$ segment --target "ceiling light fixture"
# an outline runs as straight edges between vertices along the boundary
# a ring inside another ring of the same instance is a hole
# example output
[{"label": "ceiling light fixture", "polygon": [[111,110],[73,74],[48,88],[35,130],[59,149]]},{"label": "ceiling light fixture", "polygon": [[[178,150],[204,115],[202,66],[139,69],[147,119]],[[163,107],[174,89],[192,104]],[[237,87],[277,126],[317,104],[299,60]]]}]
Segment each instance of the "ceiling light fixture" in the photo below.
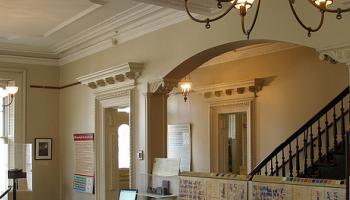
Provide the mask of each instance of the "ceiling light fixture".
[{"label": "ceiling light fixture", "polygon": [[9,106],[12,104],[14,97],[14,95],[18,92],[18,88],[19,87],[15,86],[15,82],[11,80],[0,80],[0,98],[5,98],[9,96],[9,103],[7,104],[3,104],[4,107]]},{"label": "ceiling light fixture", "polygon": [[184,101],[187,102],[188,96],[191,90],[192,86],[192,82],[190,81],[190,77],[188,74],[188,77],[186,76],[184,81],[183,81],[179,83],[182,93],[182,94],[184,97]]},{"label": "ceiling light fixture", "polygon": [[[251,33],[256,23],[260,8],[260,4],[261,0],[257,0],[257,6],[253,20],[249,29],[245,28],[245,17],[249,9],[253,6],[254,0],[217,0],[217,7],[222,10],[224,2],[229,4],[225,12],[213,18],[199,19],[192,15],[189,9],[189,0],[185,0],[185,8],[187,13],[191,19],[199,23],[205,23],[205,26],[208,30],[210,27],[210,23],[218,20],[222,18],[228,14],[234,7],[239,11],[241,18],[241,25],[243,33],[247,36],[247,39],[249,39]],[[336,13],[336,19],[342,19],[342,13],[350,11],[350,8],[344,9],[340,8],[334,9],[328,8],[333,4],[333,0],[306,0],[309,2],[320,11],[320,21],[318,26],[314,28],[310,26],[305,25],[295,11],[294,6],[295,0],[288,0],[293,14],[298,22],[307,32],[309,37],[311,37],[311,33],[320,30],[323,24],[324,20],[324,16],[325,12]]]}]

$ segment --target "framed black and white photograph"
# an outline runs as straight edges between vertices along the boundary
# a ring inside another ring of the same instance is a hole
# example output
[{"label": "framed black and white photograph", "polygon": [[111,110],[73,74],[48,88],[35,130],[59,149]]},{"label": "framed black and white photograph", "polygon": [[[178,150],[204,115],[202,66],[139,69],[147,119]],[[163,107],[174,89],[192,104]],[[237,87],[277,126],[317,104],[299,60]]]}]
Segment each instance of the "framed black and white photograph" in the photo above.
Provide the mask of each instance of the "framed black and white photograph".
[{"label": "framed black and white photograph", "polygon": [[52,160],[52,138],[35,138],[35,160]]}]

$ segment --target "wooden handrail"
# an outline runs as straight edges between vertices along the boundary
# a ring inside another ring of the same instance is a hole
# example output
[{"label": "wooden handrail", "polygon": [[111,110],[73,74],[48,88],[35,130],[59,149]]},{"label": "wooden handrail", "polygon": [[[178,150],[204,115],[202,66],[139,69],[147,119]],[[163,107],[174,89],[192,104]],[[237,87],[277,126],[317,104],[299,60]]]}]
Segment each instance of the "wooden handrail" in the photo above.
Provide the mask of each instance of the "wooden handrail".
[{"label": "wooden handrail", "polygon": [[9,187],[4,193],[0,195],[0,199],[1,199],[5,196],[11,191],[12,187],[10,185]]},{"label": "wooden handrail", "polygon": [[271,154],[270,154],[261,162],[255,167],[249,175],[252,179],[254,175],[258,174],[263,168],[266,164],[267,164],[280,152],[284,149],[292,142],[298,137],[306,130],[316,122],[331,109],[335,106],[345,97],[349,94],[349,87],[347,87],[320,111],[293,134],[277,147],[273,150]]}]

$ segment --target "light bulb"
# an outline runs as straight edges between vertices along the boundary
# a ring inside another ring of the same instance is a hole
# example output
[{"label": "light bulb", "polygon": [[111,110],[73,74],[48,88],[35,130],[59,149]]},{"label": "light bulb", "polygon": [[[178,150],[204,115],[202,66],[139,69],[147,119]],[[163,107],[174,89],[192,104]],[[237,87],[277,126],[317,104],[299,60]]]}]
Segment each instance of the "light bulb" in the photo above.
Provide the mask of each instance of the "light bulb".
[{"label": "light bulb", "polygon": [[0,97],[3,98],[9,95],[8,91],[1,87],[0,88]]},{"label": "light bulb", "polygon": [[6,90],[8,93],[9,94],[16,94],[18,91],[18,87],[16,86],[8,86],[7,85]]},{"label": "light bulb", "polygon": [[191,82],[183,82],[182,84],[181,82],[181,86],[180,84],[183,93],[188,93],[190,91],[191,87]]},{"label": "light bulb", "polygon": [[333,4],[333,0],[314,0],[314,3],[319,6],[325,5],[323,6],[327,7],[332,4]]},{"label": "light bulb", "polygon": [[[251,8],[254,1],[255,0],[237,0],[235,7],[236,9],[240,10],[242,6],[243,7],[244,7],[246,11],[250,8]],[[233,3],[234,3],[235,0],[234,0],[232,1],[230,2]]]}]

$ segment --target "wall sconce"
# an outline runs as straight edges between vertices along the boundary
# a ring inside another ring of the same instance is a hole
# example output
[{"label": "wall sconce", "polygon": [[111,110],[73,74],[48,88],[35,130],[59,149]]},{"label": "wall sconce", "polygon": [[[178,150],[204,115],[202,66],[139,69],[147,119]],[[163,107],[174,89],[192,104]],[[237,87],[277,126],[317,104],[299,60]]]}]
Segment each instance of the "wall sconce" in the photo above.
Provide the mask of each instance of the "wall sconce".
[{"label": "wall sconce", "polygon": [[9,103],[3,105],[4,107],[9,106],[12,104],[14,97],[14,95],[18,92],[18,88],[19,87],[15,86],[15,82],[10,80],[0,80],[0,98],[4,98],[8,96],[9,96]]},{"label": "wall sconce", "polygon": [[184,101],[187,102],[188,96],[191,90],[192,84],[192,82],[190,80],[190,75],[187,76],[189,77],[186,76],[184,81],[183,81],[179,83],[182,93],[182,94],[184,97]]}]

